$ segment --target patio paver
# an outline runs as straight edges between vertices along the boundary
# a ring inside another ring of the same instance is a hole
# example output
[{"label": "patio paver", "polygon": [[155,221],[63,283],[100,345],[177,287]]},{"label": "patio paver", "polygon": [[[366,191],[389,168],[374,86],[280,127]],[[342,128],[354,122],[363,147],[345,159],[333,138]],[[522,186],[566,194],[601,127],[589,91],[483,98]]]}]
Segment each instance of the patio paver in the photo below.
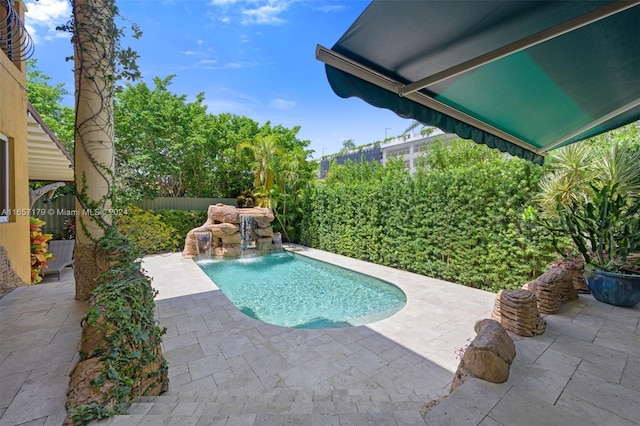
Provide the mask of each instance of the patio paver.
[{"label": "patio paver", "polygon": [[[471,379],[423,417],[419,411],[425,402],[446,395],[458,361],[455,352],[472,337],[475,320],[489,317],[495,295],[485,292],[320,251],[294,246],[301,253],[380,277],[401,287],[408,297],[407,306],[392,317],[366,326],[337,329],[290,329],[262,323],[239,312],[192,261],[175,254],[147,257],[143,266],[153,278],[153,285],[159,292],[156,302],[159,323],[168,329],[162,347],[169,362],[170,390],[159,397],[143,397],[129,407],[129,415],[117,416],[94,424],[247,425],[415,425],[640,425],[640,370],[637,366],[640,359],[640,308],[617,308],[597,302],[588,294],[564,306],[558,314],[546,316],[547,331],[533,338],[514,337],[517,352],[508,382],[497,385]],[[57,282],[16,290],[0,300],[0,425],[39,424],[62,424],[69,372],[79,343],[79,321],[87,305],[73,300],[73,282]]]}]

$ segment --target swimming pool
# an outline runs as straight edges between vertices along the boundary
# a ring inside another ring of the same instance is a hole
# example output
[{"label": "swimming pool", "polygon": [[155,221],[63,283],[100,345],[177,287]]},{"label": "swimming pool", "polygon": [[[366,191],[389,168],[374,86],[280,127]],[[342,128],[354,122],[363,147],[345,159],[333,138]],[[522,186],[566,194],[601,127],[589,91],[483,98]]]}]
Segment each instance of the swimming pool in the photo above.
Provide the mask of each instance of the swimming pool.
[{"label": "swimming pool", "polygon": [[397,287],[384,281],[294,253],[284,252],[255,257],[240,259],[200,259],[195,261],[235,306],[247,315],[265,322],[286,327],[305,328],[329,328],[354,326],[374,322],[388,317],[399,311],[406,304],[406,295]]}]

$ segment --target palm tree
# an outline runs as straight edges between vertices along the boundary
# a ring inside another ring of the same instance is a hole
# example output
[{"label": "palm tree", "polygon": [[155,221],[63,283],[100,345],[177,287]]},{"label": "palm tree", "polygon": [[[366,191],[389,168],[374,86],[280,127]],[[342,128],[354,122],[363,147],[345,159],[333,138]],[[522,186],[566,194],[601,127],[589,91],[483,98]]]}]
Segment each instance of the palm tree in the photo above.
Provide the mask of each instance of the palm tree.
[{"label": "palm tree", "polygon": [[254,193],[258,196],[257,203],[259,207],[273,208],[273,199],[271,192],[275,182],[275,175],[273,167],[274,161],[277,156],[282,155],[282,151],[273,135],[264,136],[260,135],[255,137],[252,141],[244,141],[238,145],[238,151],[249,151],[252,157],[251,164],[254,175]]}]

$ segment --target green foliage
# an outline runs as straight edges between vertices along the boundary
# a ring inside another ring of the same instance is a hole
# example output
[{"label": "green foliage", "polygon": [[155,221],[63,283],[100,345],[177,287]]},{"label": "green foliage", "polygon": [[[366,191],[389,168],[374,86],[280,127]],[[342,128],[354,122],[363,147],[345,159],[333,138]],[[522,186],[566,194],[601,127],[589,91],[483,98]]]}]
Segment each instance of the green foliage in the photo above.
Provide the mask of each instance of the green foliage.
[{"label": "green foliage", "polygon": [[[89,326],[97,329],[103,338],[91,353],[80,353],[81,360],[97,357],[103,362],[103,368],[98,376],[92,378],[91,384],[102,391],[101,400],[76,407],[69,407],[69,414],[75,425],[84,425],[95,419],[99,419],[123,412],[123,404],[130,403],[134,396],[142,393],[147,380],[160,374],[167,378],[167,366],[158,347],[166,329],[160,329],[156,324],[154,317],[155,305],[154,300],[155,292],[151,286],[150,279],[142,272],[139,261],[141,253],[129,239],[121,235],[113,228],[108,228],[106,235],[97,242],[107,254],[111,267],[104,273],[96,278],[96,285],[90,302],[91,306],[82,321],[83,327]],[[156,370],[143,374],[151,365],[158,366]]]},{"label": "green foliage", "polygon": [[214,115],[207,113],[203,93],[198,94],[195,101],[187,102],[186,95],[176,95],[169,90],[174,76],[169,76],[163,79],[155,77],[153,89],[143,82],[128,85],[116,95],[115,110],[115,127],[117,202],[119,206],[125,206],[137,201],[161,196],[174,197],[210,197],[233,198],[245,189],[253,187],[255,168],[250,165],[255,157],[243,153],[238,147],[243,141],[253,152],[256,147],[255,141],[273,141],[276,146],[285,151],[308,146],[309,141],[300,141],[295,137],[300,128],[287,129],[281,126],[272,127],[269,121],[262,126],[247,117],[228,114]]},{"label": "green foliage", "polygon": [[302,204],[308,191],[312,184],[317,166],[314,162],[308,160],[311,152],[304,149],[310,142],[300,141],[295,137],[299,129],[297,127],[290,131],[278,126],[266,136],[261,135],[238,145],[238,150],[247,159],[254,176],[254,183],[253,192],[257,206],[273,209],[276,220],[274,231],[281,232],[285,241],[297,241],[303,214]]},{"label": "green foliage", "polygon": [[530,220],[531,200],[544,169],[520,159],[510,158],[468,141],[456,141],[448,147],[444,144],[436,144],[428,154],[427,166],[421,168],[413,178],[397,159],[383,167],[376,163],[349,164],[333,170],[326,180],[311,191],[306,204],[302,230],[302,243],[321,249],[490,291],[519,287],[541,273],[555,258],[554,239],[546,229]]},{"label": "green foliage", "polygon": [[47,126],[54,134],[63,145],[68,152],[73,156],[74,124],[75,116],[73,108],[61,105],[64,97],[70,94],[64,87],[64,83],[59,83],[53,86],[50,83],[51,78],[37,69],[37,62],[34,58],[27,62],[27,92],[28,98]]},{"label": "green foliage", "polygon": [[178,96],[168,90],[174,76],[169,76],[164,79],[154,78],[155,89],[151,89],[143,82],[127,86],[124,90],[116,94],[115,111],[116,176],[118,191],[118,201],[121,205],[147,198],[153,198],[157,196],[210,196],[213,183],[208,176],[208,170],[215,168],[213,162],[219,149],[214,138],[213,122],[206,112],[203,93],[199,94],[194,102],[186,102],[186,95]]},{"label": "green foliage", "polygon": [[176,251],[180,243],[179,239],[177,238],[178,230],[164,221],[161,215],[156,214],[151,211],[146,211],[136,207],[130,207],[126,209],[126,214],[117,217],[117,226],[119,231],[125,236],[129,238],[137,245],[144,255],[171,252]]},{"label": "green foliage", "polygon": [[182,249],[187,233],[191,230],[204,224],[207,219],[207,210],[156,210],[153,212],[171,231],[172,229],[171,238],[179,243],[179,244]]},{"label": "green foliage", "polygon": [[631,203],[626,194],[619,191],[617,183],[612,186],[593,187],[594,192],[590,200],[585,200],[564,206],[559,203],[560,228],[569,235],[587,263],[601,270],[612,272],[623,272],[629,256],[640,251],[640,218],[637,214],[640,210],[640,198]]},{"label": "green foliage", "polygon": [[[640,135],[636,126],[632,125],[581,143],[578,149],[571,146],[561,148],[550,163],[551,171],[541,182],[541,195],[537,198],[545,214],[539,221],[553,231],[571,238],[575,246],[585,259],[586,263],[596,268],[611,272],[623,272],[629,255],[640,250],[640,174],[638,167],[640,160]],[[572,155],[575,151],[581,155]]]},{"label": "green foliage", "polygon": [[250,208],[255,206],[256,202],[255,197],[251,190],[243,190],[240,195],[236,197],[236,206],[239,208]]}]

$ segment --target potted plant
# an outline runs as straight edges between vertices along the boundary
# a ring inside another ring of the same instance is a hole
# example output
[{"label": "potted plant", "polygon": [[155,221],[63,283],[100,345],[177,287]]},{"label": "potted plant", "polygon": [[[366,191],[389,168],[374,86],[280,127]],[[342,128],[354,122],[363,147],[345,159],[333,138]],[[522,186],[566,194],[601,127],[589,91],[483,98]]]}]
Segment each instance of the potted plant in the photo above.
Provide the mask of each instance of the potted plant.
[{"label": "potted plant", "polygon": [[[553,195],[556,211],[549,215],[557,230],[568,236],[585,260],[587,284],[594,297],[601,302],[627,307],[635,306],[640,300],[640,276],[633,269],[632,259],[637,260],[633,254],[640,253],[640,172],[637,165],[640,160],[636,150],[628,144],[616,143],[607,148],[595,149],[587,145],[572,149],[581,151],[582,159],[573,163],[574,167],[555,172],[542,181],[543,193],[550,188],[555,179],[559,190],[546,192],[546,202]],[[568,169],[581,174],[569,184]],[[565,152],[560,158],[569,156]]]}]

